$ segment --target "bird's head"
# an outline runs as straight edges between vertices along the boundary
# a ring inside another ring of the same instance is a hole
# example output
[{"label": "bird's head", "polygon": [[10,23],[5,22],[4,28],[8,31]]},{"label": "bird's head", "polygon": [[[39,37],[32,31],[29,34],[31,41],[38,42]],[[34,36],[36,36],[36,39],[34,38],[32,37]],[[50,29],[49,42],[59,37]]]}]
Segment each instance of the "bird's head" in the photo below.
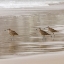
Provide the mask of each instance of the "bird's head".
[{"label": "bird's head", "polygon": [[3,31],[11,30],[12,29],[7,29]]}]

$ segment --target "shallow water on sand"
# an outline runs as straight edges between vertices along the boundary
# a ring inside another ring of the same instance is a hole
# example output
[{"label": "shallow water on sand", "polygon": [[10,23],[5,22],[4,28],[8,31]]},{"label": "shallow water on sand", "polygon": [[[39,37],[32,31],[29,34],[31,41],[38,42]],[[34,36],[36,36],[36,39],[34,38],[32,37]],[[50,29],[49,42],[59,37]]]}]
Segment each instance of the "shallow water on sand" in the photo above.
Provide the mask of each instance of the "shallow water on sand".
[{"label": "shallow water on sand", "polygon": [[[17,56],[22,56],[20,57],[28,55],[37,54],[43,53],[44,55],[44,53],[55,52],[64,51],[64,20],[63,22],[64,18],[64,14],[61,14],[61,10],[59,15],[59,12],[58,14],[50,13],[51,12],[43,13],[43,12],[40,14],[41,13],[37,14],[39,13],[33,14],[29,14],[17,16],[0,16],[0,58],[7,58]],[[13,36],[15,37],[8,35],[10,34],[6,31],[3,30],[9,29],[9,28],[16,31],[19,35],[17,36]],[[45,40],[43,37],[40,33],[38,28],[42,28],[40,29],[47,31],[48,33],[52,35],[52,38],[49,34],[49,36],[45,36]],[[60,32],[55,33],[55,38],[54,35],[50,32],[49,32],[47,28],[44,27],[46,27],[49,26],[59,31]]]}]

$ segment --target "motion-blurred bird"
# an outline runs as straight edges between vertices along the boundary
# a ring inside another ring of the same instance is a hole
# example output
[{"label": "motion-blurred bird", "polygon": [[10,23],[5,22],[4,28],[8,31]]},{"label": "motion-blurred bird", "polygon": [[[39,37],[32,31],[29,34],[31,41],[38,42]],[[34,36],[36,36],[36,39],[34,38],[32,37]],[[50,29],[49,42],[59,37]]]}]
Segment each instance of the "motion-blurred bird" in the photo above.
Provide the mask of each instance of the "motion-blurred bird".
[{"label": "motion-blurred bird", "polygon": [[57,32],[58,32],[58,31],[48,26],[49,27],[47,27],[49,31],[53,33],[53,34],[55,37],[54,33]]},{"label": "motion-blurred bird", "polygon": [[14,31],[10,29],[7,29],[9,34],[12,36],[18,35],[19,34]]},{"label": "motion-blurred bird", "polygon": [[[9,34],[12,36],[18,35],[19,34],[14,31],[15,30],[7,29]],[[5,29],[5,31],[6,31],[6,30]]]},{"label": "motion-blurred bird", "polygon": [[42,31],[40,27],[39,30],[41,34],[41,36],[42,34],[44,38],[45,36],[46,35],[50,35],[50,34],[43,30]]}]

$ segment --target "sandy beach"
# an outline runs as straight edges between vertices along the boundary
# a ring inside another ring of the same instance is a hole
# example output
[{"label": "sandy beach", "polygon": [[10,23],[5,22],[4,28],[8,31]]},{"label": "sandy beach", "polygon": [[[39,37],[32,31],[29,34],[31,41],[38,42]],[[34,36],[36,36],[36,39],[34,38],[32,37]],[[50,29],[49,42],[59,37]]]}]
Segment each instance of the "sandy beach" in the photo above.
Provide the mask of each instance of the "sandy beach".
[{"label": "sandy beach", "polygon": [[18,57],[10,59],[0,59],[0,63],[3,64],[64,64],[64,52],[59,52],[55,53],[43,54],[35,55],[23,57]]},{"label": "sandy beach", "polygon": [[[64,7],[63,3],[62,5],[53,5],[41,7],[32,8],[28,7],[30,8],[0,8],[0,64],[64,64],[64,9],[63,5]],[[47,36],[46,35],[46,40],[43,40],[43,36],[40,33],[38,29],[36,32],[36,28],[37,29],[40,28],[45,31],[51,34],[52,36],[53,37]],[[14,38],[10,36],[10,34],[6,31],[3,30],[9,29],[9,28],[17,32],[19,35],[14,37]],[[58,33],[55,33],[55,38],[51,32],[49,32],[47,28],[45,30],[44,28],[46,27],[49,26],[53,28],[54,29],[58,30]],[[11,42],[11,38],[13,39]]]}]

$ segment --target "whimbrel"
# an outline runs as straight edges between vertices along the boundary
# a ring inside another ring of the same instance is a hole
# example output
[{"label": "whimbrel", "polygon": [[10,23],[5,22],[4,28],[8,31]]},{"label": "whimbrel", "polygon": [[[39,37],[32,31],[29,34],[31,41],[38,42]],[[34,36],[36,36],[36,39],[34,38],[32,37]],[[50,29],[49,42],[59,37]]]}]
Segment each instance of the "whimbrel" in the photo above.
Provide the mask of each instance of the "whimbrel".
[{"label": "whimbrel", "polygon": [[49,27],[47,27],[49,31],[53,33],[53,34],[55,37],[54,32],[58,32],[58,31],[48,26]]},{"label": "whimbrel", "polygon": [[9,34],[12,36],[18,35],[19,34],[14,31],[10,29],[7,29]]},{"label": "whimbrel", "polygon": [[39,28],[41,35],[43,35],[44,38],[46,34],[47,35],[51,35],[46,32],[47,31],[42,30],[40,29],[42,28]]}]

